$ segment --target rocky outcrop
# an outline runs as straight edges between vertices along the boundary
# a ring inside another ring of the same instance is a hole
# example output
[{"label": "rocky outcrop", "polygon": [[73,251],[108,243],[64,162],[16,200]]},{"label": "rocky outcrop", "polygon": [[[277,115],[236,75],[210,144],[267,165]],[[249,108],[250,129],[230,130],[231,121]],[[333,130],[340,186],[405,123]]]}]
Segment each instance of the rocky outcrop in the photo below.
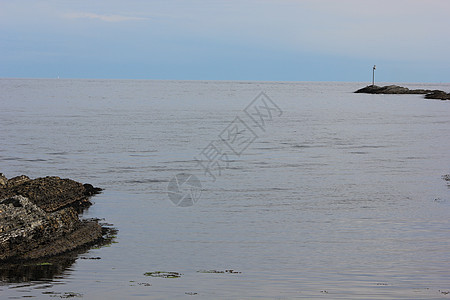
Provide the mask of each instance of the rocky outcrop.
[{"label": "rocky outcrop", "polygon": [[426,99],[431,99],[446,100],[450,100],[450,93],[446,93],[442,91],[438,90],[437,90],[430,93],[425,96]]},{"label": "rocky outcrop", "polygon": [[58,177],[50,177],[31,179],[23,175],[8,180],[4,175],[0,173],[0,261],[13,261],[34,259],[56,255],[99,240],[102,236],[102,227],[95,221],[81,221],[78,215],[84,207],[91,205],[88,197],[99,192],[98,188],[82,184],[69,179],[62,179]]},{"label": "rocky outcrop", "polygon": [[380,94],[424,94],[426,99],[450,100],[450,93],[446,93],[442,91],[438,90],[418,89],[408,89],[408,88],[395,85],[384,86],[382,87],[374,85],[369,85],[354,92],[357,93]]}]

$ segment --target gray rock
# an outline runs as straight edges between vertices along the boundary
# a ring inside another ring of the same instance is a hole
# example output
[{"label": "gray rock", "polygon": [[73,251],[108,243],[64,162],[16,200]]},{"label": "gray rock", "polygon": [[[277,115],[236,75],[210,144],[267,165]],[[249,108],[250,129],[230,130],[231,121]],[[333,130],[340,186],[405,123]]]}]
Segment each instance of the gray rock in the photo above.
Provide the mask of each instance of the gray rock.
[{"label": "gray rock", "polygon": [[442,91],[438,90],[434,91],[433,91],[425,96],[426,99],[446,100],[450,100],[450,93],[446,93]]},{"label": "gray rock", "polygon": [[17,261],[52,256],[69,251],[101,239],[102,235],[102,227],[95,221],[81,221],[78,216],[79,211],[90,203],[87,195],[91,194],[82,184],[69,179],[62,179],[58,177],[48,177],[31,180],[26,176],[19,176],[9,180],[3,175],[0,178],[0,205],[0,261]]},{"label": "gray rock", "polygon": [[2,174],[4,173],[0,173],[0,188],[2,188],[7,185],[8,179],[6,178],[7,177]]},{"label": "gray rock", "polygon": [[395,85],[384,86],[382,87],[374,85],[369,85],[354,92],[357,93],[380,94],[424,94],[426,99],[431,99],[450,100],[450,93],[446,93],[442,91],[438,90],[415,89],[411,90],[407,88]]},{"label": "gray rock", "polygon": [[375,85],[370,85],[356,91],[355,92],[355,93],[359,93],[380,94],[426,94],[432,92],[431,90],[427,90],[421,89],[411,90],[407,88],[395,85],[392,85],[380,87]]},{"label": "gray rock", "polygon": [[91,204],[87,198],[92,194],[90,189],[86,189],[84,185],[78,182],[68,179],[62,179],[58,177],[51,177],[39,178],[31,180],[26,176],[22,175],[8,180],[6,185],[1,189],[0,187],[0,199],[14,196],[15,195],[21,195],[27,198],[32,202],[47,212],[52,212],[67,206],[72,206],[76,208],[81,208],[89,206]]},{"label": "gray rock", "polygon": [[8,180],[7,183],[8,187],[11,188],[11,187],[19,185],[25,182],[30,181],[30,179],[29,177],[24,175],[20,175],[20,176],[15,177]]}]

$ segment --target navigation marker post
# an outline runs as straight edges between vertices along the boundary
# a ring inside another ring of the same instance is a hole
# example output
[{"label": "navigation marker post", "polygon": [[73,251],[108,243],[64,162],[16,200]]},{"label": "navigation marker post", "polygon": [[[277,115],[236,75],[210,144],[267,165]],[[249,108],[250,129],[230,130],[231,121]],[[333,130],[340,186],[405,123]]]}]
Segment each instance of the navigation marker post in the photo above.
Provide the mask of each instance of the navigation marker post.
[{"label": "navigation marker post", "polygon": [[376,69],[376,65],[374,65],[373,68],[373,73],[372,82],[372,86],[374,86],[374,72]]}]

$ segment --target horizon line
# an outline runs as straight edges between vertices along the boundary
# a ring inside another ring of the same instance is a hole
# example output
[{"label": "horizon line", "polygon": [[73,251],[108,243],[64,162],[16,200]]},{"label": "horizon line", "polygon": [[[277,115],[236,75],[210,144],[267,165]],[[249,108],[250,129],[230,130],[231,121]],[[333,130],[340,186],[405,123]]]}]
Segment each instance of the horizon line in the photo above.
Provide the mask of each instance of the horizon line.
[{"label": "horizon line", "polygon": [[[366,81],[351,81],[329,80],[266,80],[238,79],[240,80],[232,79],[165,79],[143,78],[95,78],[63,77],[0,77],[0,80],[125,80],[148,81],[170,81],[201,82],[201,81],[208,82],[287,82],[291,83],[300,82],[306,83],[325,82],[356,83],[362,83],[367,82],[369,86],[372,82]],[[450,82],[443,82],[421,81],[401,82],[403,81],[379,81],[378,83],[386,84],[391,83],[407,83],[412,84],[416,83],[435,84],[450,84]]]}]

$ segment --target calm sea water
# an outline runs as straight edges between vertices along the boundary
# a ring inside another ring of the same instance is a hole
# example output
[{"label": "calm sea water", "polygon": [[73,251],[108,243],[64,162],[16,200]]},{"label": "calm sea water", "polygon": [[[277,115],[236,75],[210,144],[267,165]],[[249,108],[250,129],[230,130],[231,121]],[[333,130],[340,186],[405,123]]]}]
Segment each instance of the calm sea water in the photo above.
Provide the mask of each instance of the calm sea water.
[{"label": "calm sea water", "polygon": [[[104,80],[48,80],[0,79],[0,171],[10,177],[25,174],[31,177],[53,175],[91,183],[105,189],[104,193],[93,198],[94,205],[83,216],[104,218],[119,230],[116,242],[109,247],[90,250],[56,274],[35,280],[5,280],[0,283],[0,299],[34,297],[41,299],[74,296],[90,299],[228,299],[232,298],[289,299],[297,298],[344,299],[447,299],[450,286],[450,190],[441,176],[450,173],[450,102],[423,99],[421,95],[368,95],[351,93],[364,85],[360,83],[250,82]],[[179,172],[197,175],[202,185],[201,197],[192,207],[177,207],[168,198],[167,189],[170,179]],[[239,156],[221,147],[221,169],[214,169],[215,181],[195,161],[213,154],[211,146],[239,121],[241,139]],[[265,109],[264,127],[258,127],[243,111],[262,90],[277,106],[270,118]],[[181,278],[156,278],[142,275],[154,271],[181,272]],[[411,89],[417,87],[450,90],[450,85],[410,84]],[[203,273],[198,270],[231,270],[240,273]],[[82,258],[102,257],[96,261]]]}]

